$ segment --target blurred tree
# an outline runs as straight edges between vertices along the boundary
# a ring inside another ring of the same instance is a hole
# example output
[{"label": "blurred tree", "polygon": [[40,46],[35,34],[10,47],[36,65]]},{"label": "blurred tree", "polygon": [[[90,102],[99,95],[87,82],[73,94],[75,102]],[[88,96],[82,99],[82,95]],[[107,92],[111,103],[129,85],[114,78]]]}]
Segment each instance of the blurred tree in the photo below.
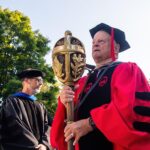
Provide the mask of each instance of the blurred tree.
[{"label": "blurred tree", "polygon": [[56,101],[56,96],[58,91],[58,87],[55,85],[56,81],[51,67],[47,64],[44,58],[44,57],[50,50],[49,46],[48,45],[50,41],[36,30],[37,31],[32,31],[30,20],[27,16],[24,16],[21,12],[17,11],[12,11],[8,9],[2,9],[0,6],[0,67],[0,98],[5,98],[9,95],[17,91],[21,86],[20,82],[16,79],[16,74],[21,71],[28,68],[32,68],[39,69],[45,73],[45,81],[47,84],[47,88],[49,87],[48,84],[50,84],[54,87],[51,89],[49,89],[45,92],[43,92],[39,95],[38,95],[40,99],[44,102],[50,112],[54,113],[56,104],[55,99]]}]

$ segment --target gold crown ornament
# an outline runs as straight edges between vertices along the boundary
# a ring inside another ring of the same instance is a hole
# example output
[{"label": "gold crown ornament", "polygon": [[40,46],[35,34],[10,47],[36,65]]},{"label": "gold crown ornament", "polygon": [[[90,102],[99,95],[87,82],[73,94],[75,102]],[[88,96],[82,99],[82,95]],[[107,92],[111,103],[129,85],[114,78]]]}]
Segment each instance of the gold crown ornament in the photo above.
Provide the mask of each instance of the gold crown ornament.
[{"label": "gold crown ornament", "polygon": [[66,31],[65,33],[65,37],[62,38],[57,41],[53,49],[52,54],[52,63],[53,61],[52,67],[54,71],[54,73],[57,77],[59,81],[66,85],[72,86],[74,82],[75,82],[83,75],[86,64],[86,61],[85,50],[84,46],[80,40],[72,36],[72,34],[70,31]]}]

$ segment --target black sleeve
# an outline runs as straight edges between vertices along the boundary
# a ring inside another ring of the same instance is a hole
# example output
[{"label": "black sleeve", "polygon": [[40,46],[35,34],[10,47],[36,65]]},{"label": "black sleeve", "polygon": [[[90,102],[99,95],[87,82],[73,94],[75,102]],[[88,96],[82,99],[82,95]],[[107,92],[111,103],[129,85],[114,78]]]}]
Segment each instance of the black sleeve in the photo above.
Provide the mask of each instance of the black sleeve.
[{"label": "black sleeve", "polygon": [[42,103],[44,118],[44,122],[43,127],[44,125],[44,131],[43,131],[41,144],[44,144],[47,148],[47,150],[50,150],[50,129],[49,120],[49,116],[47,111],[44,105]]},{"label": "black sleeve", "polygon": [[52,118],[49,112],[48,114],[48,125],[51,126],[52,126],[53,119]]},{"label": "black sleeve", "polygon": [[1,148],[1,139],[2,137],[1,138],[2,134],[1,136],[2,128],[2,107],[0,105],[0,150]]}]

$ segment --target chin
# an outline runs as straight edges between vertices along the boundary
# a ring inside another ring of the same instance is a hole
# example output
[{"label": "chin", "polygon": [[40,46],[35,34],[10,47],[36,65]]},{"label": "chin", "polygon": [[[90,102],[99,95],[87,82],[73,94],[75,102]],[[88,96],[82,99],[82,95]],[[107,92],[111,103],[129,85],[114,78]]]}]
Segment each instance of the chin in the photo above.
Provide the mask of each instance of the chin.
[{"label": "chin", "polygon": [[40,93],[40,89],[35,89],[33,92],[33,94],[37,94]]}]

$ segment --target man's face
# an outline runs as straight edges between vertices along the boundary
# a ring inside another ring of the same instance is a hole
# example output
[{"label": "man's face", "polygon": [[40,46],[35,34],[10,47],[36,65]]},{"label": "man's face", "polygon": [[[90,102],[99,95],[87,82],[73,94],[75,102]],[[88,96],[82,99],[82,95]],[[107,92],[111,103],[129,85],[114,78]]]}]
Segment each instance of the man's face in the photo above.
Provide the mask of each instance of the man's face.
[{"label": "man's face", "polygon": [[92,46],[92,56],[96,64],[101,62],[109,58],[111,58],[111,54],[110,52],[111,48],[110,39],[111,39],[109,34],[104,31],[98,31],[94,36]]},{"label": "man's face", "polygon": [[32,91],[33,95],[40,92],[41,87],[43,84],[43,78],[39,76],[40,77],[27,78],[26,80],[28,84],[27,87],[28,85],[28,89],[30,89]]}]

